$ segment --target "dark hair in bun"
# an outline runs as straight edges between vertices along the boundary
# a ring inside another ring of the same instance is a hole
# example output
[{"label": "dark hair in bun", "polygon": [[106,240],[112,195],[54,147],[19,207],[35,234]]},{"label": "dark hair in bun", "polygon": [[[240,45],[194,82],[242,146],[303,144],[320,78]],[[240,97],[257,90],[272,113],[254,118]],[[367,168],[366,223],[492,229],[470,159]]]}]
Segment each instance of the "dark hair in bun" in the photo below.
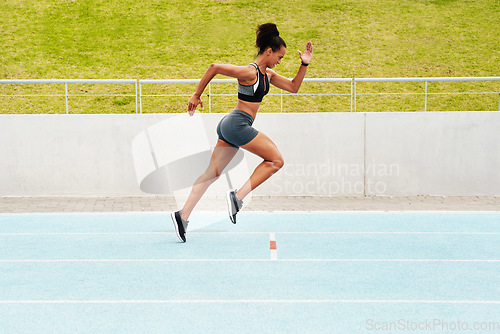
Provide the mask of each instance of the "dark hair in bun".
[{"label": "dark hair in bun", "polygon": [[276,52],[280,50],[282,46],[286,46],[285,41],[279,36],[279,32],[276,26],[276,24],[272,23],[266,23],[258,26],[257,29],[256,46],[259,50],[258,55],[263,54],[268,47],[272,48],[273,52]]}]

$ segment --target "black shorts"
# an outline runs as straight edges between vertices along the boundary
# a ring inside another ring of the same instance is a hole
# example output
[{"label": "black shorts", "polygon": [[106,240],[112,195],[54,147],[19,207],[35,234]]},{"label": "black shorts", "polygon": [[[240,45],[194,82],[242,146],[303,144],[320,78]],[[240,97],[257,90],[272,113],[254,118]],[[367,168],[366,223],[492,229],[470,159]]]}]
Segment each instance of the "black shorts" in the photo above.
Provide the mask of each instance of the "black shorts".
[{"label": "black shorts", "polygon": [[238,110],[233,110],[230,114],[226,115],[219,123],[217,127],[217,133],[220,139],[229,144],[235,147],[239,147],[247,144],[257,136],[258,131],[252,127],[253,122],[254,120],[252,116],[245,112]]}]

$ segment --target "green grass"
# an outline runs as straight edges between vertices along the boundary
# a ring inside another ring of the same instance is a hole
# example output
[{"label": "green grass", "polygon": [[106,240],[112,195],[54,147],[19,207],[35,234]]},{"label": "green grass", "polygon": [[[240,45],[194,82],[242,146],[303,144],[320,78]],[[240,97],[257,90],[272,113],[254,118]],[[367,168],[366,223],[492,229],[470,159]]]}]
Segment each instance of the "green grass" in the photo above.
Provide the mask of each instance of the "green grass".
[{"label": "green grass", "polygon": [[[315,46],[313,61],[307,72],[307,77],[388,77],[499,76],[500,46],[498,35],[500,28],[500,4],[498,0],[386,0],[329,0],[277,1],[227,0],[167,1],[153,0],[145,2],[130,0],[113,1],[105,0],[3,0],[0,9],[0,79],[57,78],[159,79],[168,78],[200,78],[210,63],[229,63],[244,65],[254,60],[255,26],[268,21],[276,22],[288,46],[287,56],[276,69],[281,74],[291,78],[296,72],[299,62],[296,50],[303,49],[309,39]],[[0,113],[53,113],[65,112],[64,98],[24,98],[0,97]],[[135,98],[82,97],[70,99],[70,112],[91,113],[106,112],[135,113]],[[428,101],[430,110],[494,110],[498,108],[498,97],[444,98],[435,95]],[[342,98],[286,97],[285,111],[349,111],[349,104]],[[364,96],[358,105],[363,111],[422,110],[423,103],[418,96],[380,98]],[[148,98],[144,110],[148,112],[174,112],[184,110],[187,99]],[[64,88],[47,85],[40,87],[6,87],[0,84],[0,94],[10,94],[34,90],[59,94],[64,92]],[[215,98],[213,112],[227,112],[235,105],[233,98]],[[95,94],[132,94],[131,88],[110,88],[106,87],[96,88]],[[303,85],[303,91],[331,92],[333,88],[323,85]],[[261,111],[280,111],[274,97],[268,97]],[[192,88],[187,86],[170,89],[183,94],[192,94]],[[397,91],[412,92],[416,85],[411,84],[406,87],[396,87]],[[458,90],[473,90],[468,83],[458,83]],[[499,91],[497,82],[486,87],[488,91]],[[235,93],[235,87],[226,84],[225,93]],[[334,85],[333,93],[344,93],[344,88]],[[379,92],[389,88],[374,86],[369,88]],[[75,85],[70,87],[76,95],[80,87]],[[384,100],[390,100],[390,107],[385,107]]]}]

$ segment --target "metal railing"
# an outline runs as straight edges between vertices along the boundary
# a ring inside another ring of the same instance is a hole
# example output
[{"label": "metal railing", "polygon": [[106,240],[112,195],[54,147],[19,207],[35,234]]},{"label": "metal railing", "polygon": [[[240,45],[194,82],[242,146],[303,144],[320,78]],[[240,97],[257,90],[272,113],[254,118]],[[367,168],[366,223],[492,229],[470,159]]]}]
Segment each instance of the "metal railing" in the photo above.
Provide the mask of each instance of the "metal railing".
[{"label": "metal railing", "polygon": [[[499,91],[495,92],[464,92],[432,93],[428,92],[428,83],[430,82],[475,81],[479,82],[482,81],[500,81],[500,77],[423,77],[421,78],[354,78],[354,110],[356,113],[356,97],[366,95],[424,95],[424,111],[427,112],[427,103],[429,95],[475,95],[480,94],[484,95],[491,94],[496,94],[499,96],[498,111],[500,111],[500,84],[499,87]],[[358,83],[380,83],[383,82],[425,82],[424,92],[406,93],[357,93],[356,88]]]},{"label": "metal railing", "polygon": [[[0,97],[65,97],[66,110],[66,114],[69,114],[69,97],[94,97],[98,96],[111,97],[135,97],[136,103],[136,114],[138,110],[138,84],[136,79],[34,79],[16,80],[4,79],[0,80],[0,84],[64,84],[65,94],[8,94],[0,95]],[[135,84],[135,94],[68,94],[68,84],[111,84]]]},{"label": "metal railing", "polygon": [[[350,94],[320,93],[285,93],[281,89],[279,94],[268,94],[271,95],[280,96],[280,111],[283,112],[283,97],[287,95],[300,96],[350,96],[350,112],[357,112],[357,96],[384,95],[424,95],[424,111],[427,111],[428,102],[428,96],[435,95],[454,95],[495,94],[499,96],[498,111],[500,111],[500,84],[499,91],[491,92],[428,92],[428,82],[466,81],[500,81],[500,77],[425,77],[423,78],[328,78],[305,78],[303,82],[316,83],[350,83]],[[424,82],[424,92],[396,93],[387,92],[379,93],[358,93],[356,88],[359,83],[379,83],[382,82]],[[170,79],[168,80],[139,80],[139,91],[140,111],[142,114],[142,97],[190,97],[192,94],[142,94],[142,84],[176,84],[199,83],[200,79]],[[209,113],[212,111],[212,97],[223,96],[237,96],[237,94],[212,94],[211,83],[237,83],[236,79],[213,79],[208,86],[208,94],[204,95],[208,97]]]},{"label": "metal railing", "polygon": [[[353,80],[350,78],[304,78],[303,83],[350,83],[350,94],[332,93],[286,93],[281,89],[279,94],[271,93],[267,95],[271,96],[280,96],[280,111],[283,112],[283,97],[287,95],[300,96],[351,96],[351,112],[353,105]],[[164,80],[139,80],[139,91],[140,111],[142,114],[142,97],[189,97],[193,94],[142,94],[142,85],[147,84],[180,84],[199,83],[201,79],[166,79]],[[209,114],[212,110],[212,97],[227,96],[237,96],[237,93],[231,94],[226,94],[212,93],[212,83],[228,83],[237,84],[237,79],[212,79],[208,86],[208,94],[204,95],[208,98]]]},{"label": "metal railing", "polygon": [[[280,96],[280,111],[283,112],[283,98],[286,96],[343,96],[350,97],[350,112],[358,112],[357,97],[362,96],[389,95],[417,95],[424,96],[424,103],[423,110],[428,111],[428,97],[435,95],[453,95],[476,94],[488,95],[495,94],[499,96],[498,111],[500,111],[500,85],[498,91],[490,92],[428,92],[428,82],[473,81],[497,81],[500,83],[500,77],[426,77],[422,78],[305,78],[303,83],[344,83],[350,85],[350,93],[297,93],[293,94],[280,90],[280,94],[272,93],[268,95]],[[31,96],[44,96],[65,97],[66,105],[66,113],[69,113],[69,106],[68,101],[70,97],[79,97],[83,96],[90,97],[95,96],[118,97],[135,97],[135,113],[143,113],[143,98],[156,97],[190,97],[192,94],[143,94],[143,85],[162,84],[190,84],[199,83],[200,79],[177,79],[155,80],[115,79],[42,79],[10,80],[0,80],[0,84],[64,84],[65,90],[65,94],[12,94],[0,95],[0,97]],[[68,94],[68,84],[83,84],[81,83],[94,84],[110,83],[121,84],[135,84],[135,94]],[[423,91],[417,92],[379,92],[363,93],[357,92],[359,85],[365,83],[380,83],[383,82],[424,82],[424,87]],[[208,93],[203,96],[208,97],[209,114],[212,112],[212,98],[222,96],[237,96],[237,93],[230,94],[212,93],[212,83],[226,83],[237,84],[236,79],[213,79],[208,86]]]}]

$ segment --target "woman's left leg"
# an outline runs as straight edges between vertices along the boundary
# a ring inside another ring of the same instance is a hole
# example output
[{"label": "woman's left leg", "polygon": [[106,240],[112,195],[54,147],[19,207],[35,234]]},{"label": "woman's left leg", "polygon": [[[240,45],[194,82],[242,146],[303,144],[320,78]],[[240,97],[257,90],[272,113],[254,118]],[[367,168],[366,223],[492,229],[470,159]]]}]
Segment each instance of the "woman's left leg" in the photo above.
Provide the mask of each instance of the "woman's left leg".
[{"label": "woman's left leg", "polygon": [[264,161],[258,165],[249,179],[237,192],[235,195],[237,199],[241,200],[257,187],[282,168],[284,161],[282,156],[274,142],[267,136],[260,131],[255,138],[247,144],[242,146],[241,147],[261,157]]},{"label": "woman's left leg", "polygon": [[282,156],[276,146],[271,139],[261,132],[259,132],[250,142],[245,145],[242,145],[241,147],[259,156],[265,160],[257,166],[253,173],[243,186],[235,192],[235,191],[228,192],[227,199],[229,216],[232,223],[236,225],[236,216],[243,204],[242,200],[253,190],[265,181],[280,169],[284,163]]}]

